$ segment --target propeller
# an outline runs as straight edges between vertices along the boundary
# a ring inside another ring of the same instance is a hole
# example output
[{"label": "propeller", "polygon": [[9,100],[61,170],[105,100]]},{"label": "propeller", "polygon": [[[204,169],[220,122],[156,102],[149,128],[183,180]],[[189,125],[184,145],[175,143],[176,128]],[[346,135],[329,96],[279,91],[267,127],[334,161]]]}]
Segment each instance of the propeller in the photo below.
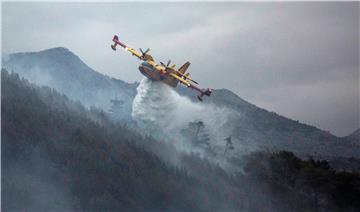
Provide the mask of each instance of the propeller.
[{"label": "propeller", "polygon": [[139,49],[142,54],[142,56],[144,56],[150,51],[149,47],[146,51],[145,49],[145,53],[140,47]]},{"label": "propeller", "polygon": [[164,67],[168,69],[168,68],[172,68],[173,67],[169,67],[171,63],[171,59],[170,61],[169,59],[166,65],[162,62],[159,63]]}]

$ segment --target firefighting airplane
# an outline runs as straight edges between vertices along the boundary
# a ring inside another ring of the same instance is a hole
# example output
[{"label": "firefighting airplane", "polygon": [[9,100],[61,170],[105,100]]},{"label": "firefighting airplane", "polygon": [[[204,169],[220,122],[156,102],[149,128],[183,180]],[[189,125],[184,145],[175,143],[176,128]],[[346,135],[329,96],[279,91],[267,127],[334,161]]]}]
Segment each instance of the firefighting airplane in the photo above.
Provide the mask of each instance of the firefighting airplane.
[{"label": "firefighting airplane", "polygon": [[176,87],[179,82],[184,85],[201,93],[197,97],[201,102],[203,95],[210,96],[213,90],[208,88],[206,89],[202,89],[194,85],[199,83],[189,77],[189,73],[184,74],[190,65],[190,62],[187,62],[177,70],[175,69],[175,65],[170,65],[171,61],[169,60],[167,64],[160,62],[161,65],[157,64],[154,60],[152,56],[147,53],[151,50],[149,48],[144,52],[141,48],[139,49],[141,53],[137,52],[136,50],[132,48],[127,46],[121,42],[119,40],[117,35],[115,35],[112,40],[114,43],[110,46],[115,52],[117,44],[122,47],[126,50],[130,52],[134,56],[143,61],[144,61],[139,67],[140,72],[148,78],[155,81],[161,81],[172,87]]}]

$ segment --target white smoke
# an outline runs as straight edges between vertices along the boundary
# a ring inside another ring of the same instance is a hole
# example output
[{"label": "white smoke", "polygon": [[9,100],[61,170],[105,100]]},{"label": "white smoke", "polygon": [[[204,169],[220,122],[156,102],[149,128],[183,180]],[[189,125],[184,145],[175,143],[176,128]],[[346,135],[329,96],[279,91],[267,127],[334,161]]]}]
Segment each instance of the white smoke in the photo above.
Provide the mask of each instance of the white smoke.
[{"label": "white smoke", "polygon": [[223,146],[224,142],[223,139],[228,136],[229,130],[225,126],[230,116],[237,116],[241,114],[227,108],[221,108],[211,104],[198,103],[192,102],[189,98],[179,95],[174,89],[163,83],[154,81],[144,78],[140,83],[137,89],[137,94],[133,102],[132,115],[133,119],[137,121],[139,125],[149,127],[153,136],[159,129],[166,135],[171,135],[169,138],[174,142],[176,146],[186,150],[188,148],[184,145],[183,138],[179,132],[185,127],[188,126],[189,122],[202,121],[205,125],[211,138],[211,142],[215,145]]},{"label": "white smoke", "polygon": [[195,119],[194,114],[201,113],[202,107],[193,103],[188,99],[179,95],[170,87],[163,83],[154,81],[144,78],[140,83],[137,89],[137,94],[133,102],[132,116],[135,120],[139,121],[148,122],[154,122],[158,125],[164,129],[171,130],[182,126],[186,123]]}]

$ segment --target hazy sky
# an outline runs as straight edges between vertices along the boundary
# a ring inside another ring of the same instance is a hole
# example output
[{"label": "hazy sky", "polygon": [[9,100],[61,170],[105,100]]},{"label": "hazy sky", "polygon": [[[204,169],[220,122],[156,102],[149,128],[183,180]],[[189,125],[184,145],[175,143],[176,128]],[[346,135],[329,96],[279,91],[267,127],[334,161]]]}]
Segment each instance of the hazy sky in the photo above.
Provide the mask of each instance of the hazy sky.
[{"label": "hazy sky", "polygon": [[274,3],[87,3],[23,3],[2,3],[2,53],[8,53],[41,50],[54,47],[63,46],[77,54],[84,62],[97,71],[129,82],[138,81],[143,77],[137,69],[139,61],[124,51],[113,52],[110,48],[112,36],[116,33],[123,42],[134,48],[151,48],[151,52],[157,61],[166,61],[170,59],[179,66],[188,60],[192,63],[189,69],[193,77],[205,87],[228,88],[246,100],[256,105],[307,124],[313,125],[339,136],[345,135],[359,128],[359,2],[325,2],[315,3],[311,2],[291,3],[278,2]]}]

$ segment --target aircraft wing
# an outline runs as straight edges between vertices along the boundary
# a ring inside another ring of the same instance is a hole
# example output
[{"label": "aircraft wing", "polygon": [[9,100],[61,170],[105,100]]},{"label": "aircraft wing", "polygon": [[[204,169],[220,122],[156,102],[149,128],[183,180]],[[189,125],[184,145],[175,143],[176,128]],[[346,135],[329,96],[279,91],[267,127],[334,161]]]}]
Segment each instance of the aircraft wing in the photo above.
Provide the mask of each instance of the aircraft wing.
[{"label": "aircraft wing", "polygon": [[[184,69],[184,71],[179,71],[171,67],[170,68],[164,67],[156,63],[152,60],[149,61],[144,58],[143,55],[134,49],[126,45],[119,40],[117,35],[114,35],[113,40],[111,40],[115,43],[111,45],[112,50],[116,50],[116,46],[118,45],[122,47],[136,57],[141,60],[146,61],[151,65],[157,69],[157,70],[170,75],[172,77],[176,79],[181,83],[187,86],[188,88],[191,85],[188,80],[192,81],[196,83],[198,82],[196,82],[186,75],[184,73],[190,64],[189,62],[179,69]],[[171,72],[169,71],[167,70],[171,70]]]},{"label": "aircraft wing", "polygon": [[122,47],[126,50],[128,51],[138,58],[138,59],[143,60],[145,59],[143,58],[141,53],[138,52],[134,49],[125,45],[125,44],[120,41],[119,40],[117,35],[114,35],[113,40],[111,40],[115,43],[111,45],[111,47],[114,51],[116,50],[116,46],[118,45]]},{"label": "aircraft wing", "polygon": [[179,80],[179,82],[187,86],[188,88],[190,85],[190,83],[186,80],[173,73],[169,73],[169,75],[178,80]]}]

